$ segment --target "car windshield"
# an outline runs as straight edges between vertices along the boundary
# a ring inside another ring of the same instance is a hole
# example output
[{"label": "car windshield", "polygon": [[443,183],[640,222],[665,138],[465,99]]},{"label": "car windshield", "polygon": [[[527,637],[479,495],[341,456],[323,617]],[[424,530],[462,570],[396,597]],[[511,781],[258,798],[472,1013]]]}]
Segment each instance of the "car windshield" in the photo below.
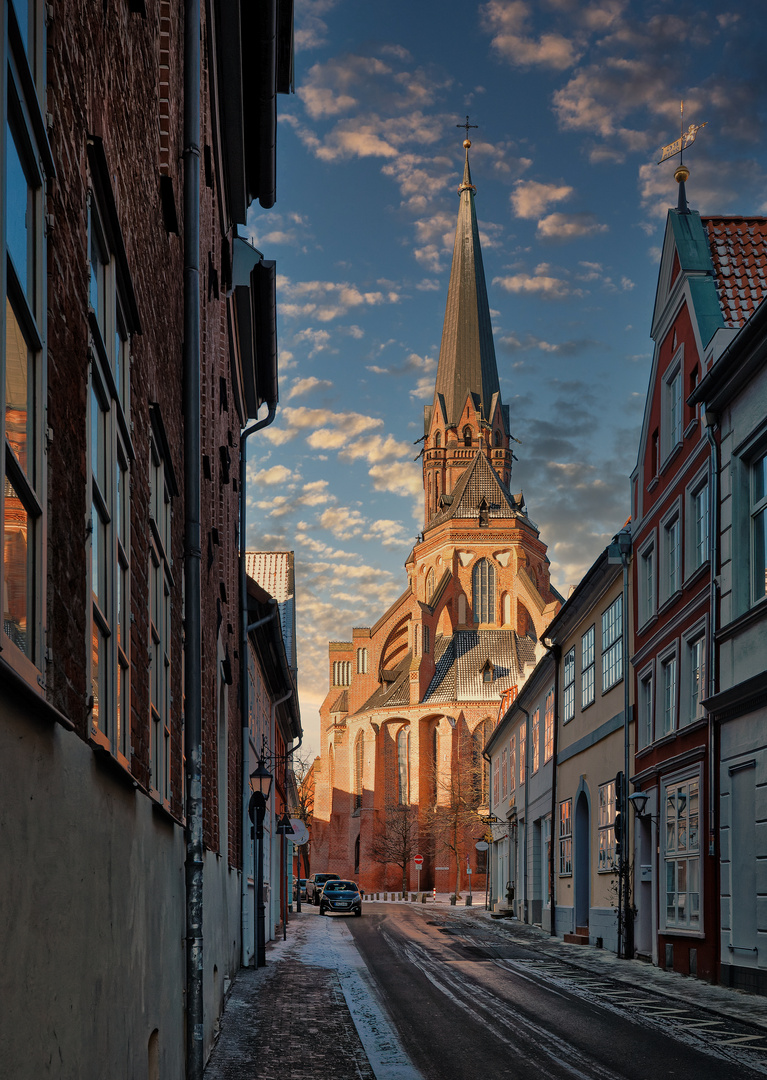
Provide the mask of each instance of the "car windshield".
[{"label": "car windshield", "polygon": [[356,891],[357,887],[355,883],[346,881],[330,881],[325,886],[325,892],[336,891]]}]

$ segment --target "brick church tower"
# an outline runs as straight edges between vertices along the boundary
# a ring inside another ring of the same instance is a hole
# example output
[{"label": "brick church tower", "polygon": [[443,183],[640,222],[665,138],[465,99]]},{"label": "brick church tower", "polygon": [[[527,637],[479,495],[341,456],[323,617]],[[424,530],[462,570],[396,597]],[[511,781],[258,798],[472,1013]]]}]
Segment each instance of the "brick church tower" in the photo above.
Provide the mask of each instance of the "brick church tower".
[{"label": "brick church tower", "polygon": [[424,413],[423,466],[425,509],[423,533],[406,560],[407,588],[372,628],[353,628],[351,641],[329,642],[329,691],[321,707],[321,755],[316,759],[311,868],[356,878],[366,890],[397,889],[416,886],[415,867],[381,861],[382,841],[407,818],[412,822],[411,836],[398,844],[424,856],[420,887],[446,891],[465,886],[466,860],[474,869],[473,888],[484,889],[484,866],[477,865],[476,828],[451,850],[432,825],[468,778],[486,804],[488,779],[481,751],[497,722],[502,696],[519,688],[544,650],[539,639],[563,600],[551,587],[546,546],[527,514],[522,494],[512,495],[509,409],[502,402],[469,165],[470,140],[464,140],[466,155],[434,400]]}]

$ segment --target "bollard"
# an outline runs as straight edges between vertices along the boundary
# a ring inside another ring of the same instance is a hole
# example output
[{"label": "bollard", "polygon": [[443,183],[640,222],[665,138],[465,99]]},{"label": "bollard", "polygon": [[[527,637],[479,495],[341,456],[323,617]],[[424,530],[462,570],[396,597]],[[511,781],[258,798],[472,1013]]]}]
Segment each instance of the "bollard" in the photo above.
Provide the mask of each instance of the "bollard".
[{"label": "bollard", "polygon": [[410,902],[415,902],[417,898],[416,895],[411,893],[410,896]]},{"label": "bollard", "polygon": [[433,888],[432,897],[432,899],[435,903],[436,901],[436,887]]},{"label": "bollard", "polygon": [[465,906],[472,906],[472,897],[471,895],[467,895],[465,899]]}]

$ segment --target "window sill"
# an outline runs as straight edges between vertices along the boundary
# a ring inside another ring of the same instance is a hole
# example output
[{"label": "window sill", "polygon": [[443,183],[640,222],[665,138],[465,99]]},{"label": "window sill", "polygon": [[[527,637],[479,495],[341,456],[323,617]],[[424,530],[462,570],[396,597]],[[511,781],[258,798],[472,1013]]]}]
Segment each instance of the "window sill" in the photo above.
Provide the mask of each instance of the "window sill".
[{"label": "window sill", "polygon": [[683,433],[683,438],[686,439],[691,436],[698,426],[698,420],[695,416],[690,422],[685,429]]},{"label": "window sill", "polygon": [[649,632],[658,622],[658,613],[654,612],[642,625],[638,627],[636,631],[638,635],[643,635]]},{"label": "window sill", "polygon": [[75,730],[75,725],[68,717],[47,701],[43,694],[43,689],[40,684],[41,674],[34,668],[37,678],[34,683],[9,659],[10,645],[0,656],[0,685],[9,698],[16,700],[23,707],[25,715],[31,717],[43,716],[53,723],[57,723],[66,730],[71,731]]},{"label": "window sill", "polygon": [[665,936],[677,936],[690,939],[697,939],[704,940],[706,936],[704,932],[700,930],[696,930],[673,927],[664,927],[659,929],[659,933]]},{"label": "window sill", "polygon": [[180,819],[171,811],[169,802],[163,799],[155,789],[150,788],[147,794],[151,800],[153,813],[164,820],[183,827],[185,823]]},{"label": "window sill", "polygon": [[727,640],[741,631],[747,629],[752,623],[761,621],[767,617],[767,595],[753,603],[747,610],[739,614],[730,622],[719,629],[715,636],[717,643]]},{"label": "window sill", "polygon": [[608,694],[623,682],[623,676],[611,684],[606,688],[601,691],[602,698]]},{"label": "window sill", "polygon": [[116,779],[121,781],[134,790],[142,787],[132,775],[128,761],[120,752],[113,752],[109,738],[96,727],[92,725],[88,742],[94,752],[95,760],[107,769]]},{"label": "window sill", "polygon": [[656,474],[648,484],[646,489],[648,493],[652,493],[657,487],[659,483],[659,476]]},{"label": "window sill", "polygon": [[661,616],[667,613],[674,605],[682,595],[682,589],[678,588],[675,592],[665,599],[658,609],[657,615]]},{"label": "window sill", "polygon": [[686,590],[690,588],[706,575],[709,569],[709,560],[707,559],[689,573],[687,577],[683,582],[682,588]]},{"label": "window sill", "polygon": [[674,446],[661,464],[658,476],[661,477],[667,472],[682,450],[683,448],[683,441],[679,440]]}]

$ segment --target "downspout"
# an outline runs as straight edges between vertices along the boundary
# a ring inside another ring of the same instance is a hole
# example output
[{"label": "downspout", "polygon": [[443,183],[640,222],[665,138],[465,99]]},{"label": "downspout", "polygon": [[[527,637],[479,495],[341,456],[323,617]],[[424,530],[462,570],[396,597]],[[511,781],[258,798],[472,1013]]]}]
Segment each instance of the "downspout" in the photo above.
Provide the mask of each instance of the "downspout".
[{"label": "downspout", "polygon": [[[273,612],[249,626],[246,581],[246,511],[247,441],[250,435],[272,423],[276,414],[276,403],[268,403],[268,413],[265,418],[250,425],[240,432],[239,517],[239,582],[241,629],[240,652],[240,680],[242,743],[242,839],[243,869],[241,881],[241,962],[243,967],[247,966],[248,886],[244,854],[250,842],[251,828],[246,810],[250,797],[250,779],[248,770],[249,754],[249,689],[248,634],[259,625],[274,616],[277,611],[276,601]],[[257,963],[254,926],[254,947],[253,956],[254,968]],[[255,867],[254,863],[254,893],[255,889]]]},{"label": "downspout", "polygon": [[[486,873],[486,893],[487,899],[486,906],[487,910],[494,910],[494,903],[491,892],[492,874],[492,861],[495,856],[495,844],[492,829],[492,824],[489,824],[489,831],[492,841],[489,847],[489,856],[487,860]],[[493,791],[492,762],[485,748],[481,751],[483,757],[488,763],[489,789],[488,802],[489,812],[492,817],[493,813],[492,795]]]},{"label": "downspout", "polygon": [[528,923],[528,891],[527,887],[528,871],[528,854],[527,850],[528,842],[528,798],[530,767],[530,736],[529,713],[519,705],[520,710],[525,716],[525,769],[524,820],[524,839],[522,847],[523,869],[523,922]]},{"label": "downspout", "polygon": [[[717,631],[717,584],[719,552],[718,538],[719,498],[718,494],[720,465],[719,460],[719,448],[713,431],[718,425],[718,416],[706,409],[705,416],[706,437],[711,448],[710,465],[709,543],[710,579],[709,653],[708,660],[708,692],[711,697],[715,694],[717,683],[715,635]],[[715,795],[716,779],[714,738],[716,733],[712,714],[709,710],[707,720],[708,754],[708,773],[709,855],[714,856],[716,849],[716,808]]]},{"label": "downspout", "polygon": [[623,666],[624,698],[624,781],[622,787],[622,796],[621,813],[622,817],[621,860],[623,872],[623,904],[624,920],[623,951],[625,959],[633,959],[633,947],[634,933],[630,883],[631,849],[629,842],[630,831],[628,789],[630,771],[630,698],[629,675],[629,567],[631,552],[630,546],[628,551],[621,550],[621,559],[623,567]]},{"label": "downspout", "polygon": [[201,84],[200,63],[201,13],[200,0],[184,0],[184,113],[183,148],[184,283],[183,396],[184,436],[184,510],[185,694],[185,745],[187,774],[185,883],[186,887],[186,1080],[203,1080],[204,1054],[203,948],[203,849],[201,676],[202,664],[201,631],[201,498],[200,283],[199,264],[200,230],[200,103]]},{"label": "downspout", "polygon": [[551,823],[549,855],[550,904],[551,916],[550,936],[556,936],[556,889],[555,866],[555,827],[557,823],[557,765],[558,743],[559,709],[559,667],[561,656],[561,648],[558,644],[547,645],[545,641],[543,643],[551,655],[554,662],[554,718],[552,764],[552,784]]}]

